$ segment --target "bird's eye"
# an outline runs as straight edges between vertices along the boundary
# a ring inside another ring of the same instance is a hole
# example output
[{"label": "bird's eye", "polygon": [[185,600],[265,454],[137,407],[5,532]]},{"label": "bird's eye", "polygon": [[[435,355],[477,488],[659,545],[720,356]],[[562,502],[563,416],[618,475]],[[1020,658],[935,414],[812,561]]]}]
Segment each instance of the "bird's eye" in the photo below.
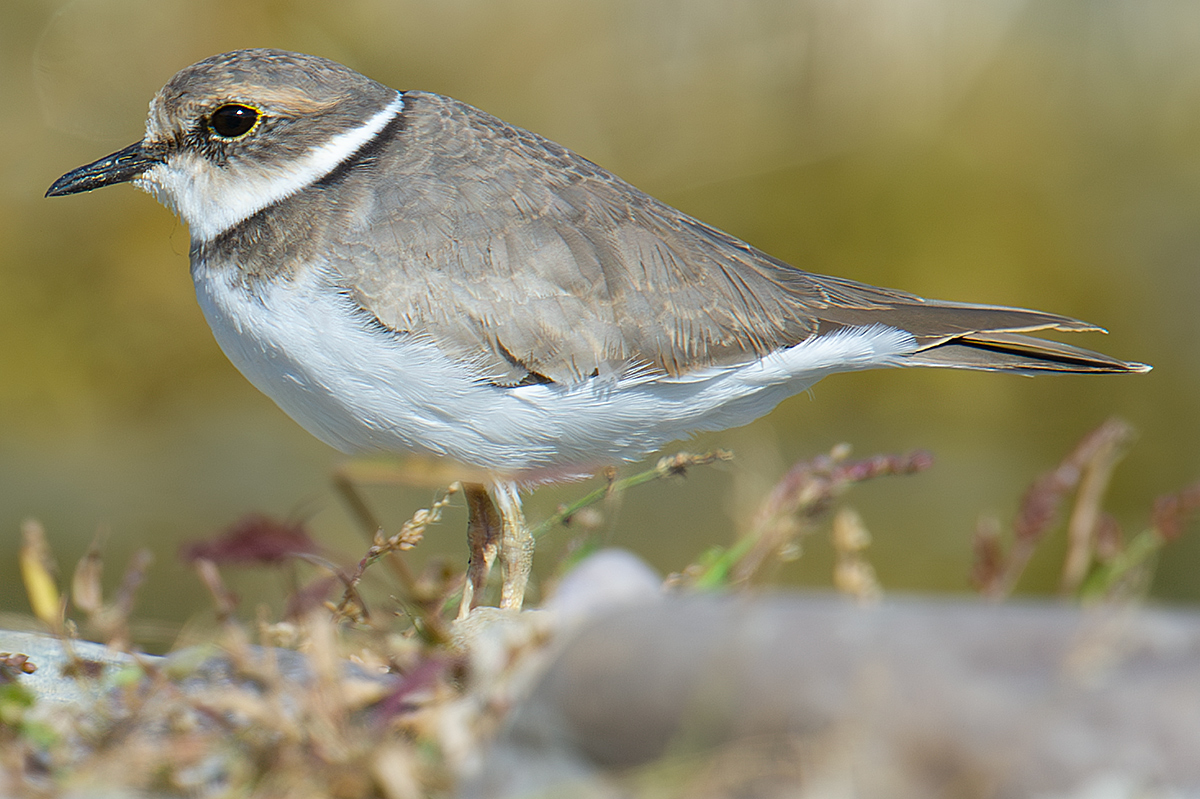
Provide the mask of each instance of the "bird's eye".
[{"label": "bird's eye", "polygon": [[261,112],[254,108],[239,104],[226,104],[213,111],[208,120],[209,127],[217,136],[227,139],[234,139],[242,137],[251,131],[261,118]]}]

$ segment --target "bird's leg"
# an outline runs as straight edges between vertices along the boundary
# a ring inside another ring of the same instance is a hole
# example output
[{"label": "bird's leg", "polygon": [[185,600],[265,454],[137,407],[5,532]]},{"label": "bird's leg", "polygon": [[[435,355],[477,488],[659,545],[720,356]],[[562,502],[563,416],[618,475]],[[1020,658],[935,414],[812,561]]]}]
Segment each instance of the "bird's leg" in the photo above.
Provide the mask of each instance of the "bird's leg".
[{"label": "bird's leg", "polygon": [[520,610],[523,604],[525,591],[531,568],[534,549],[534,539],[525,519],[516,483],[499,481],[493,484],[493,495],[502,520],[502,535],[500,545],[499,557],[503,571],[503,579],[499,606],[503,609]]},{"label": "bird's leg", "polygon": [[482,593],[501,542],[501,519],[486,487],[478,483],[464,483],[463,487],[468,507],[468,528],[469,562],[458,617],[463,619],[476,604],[476,597]]}]

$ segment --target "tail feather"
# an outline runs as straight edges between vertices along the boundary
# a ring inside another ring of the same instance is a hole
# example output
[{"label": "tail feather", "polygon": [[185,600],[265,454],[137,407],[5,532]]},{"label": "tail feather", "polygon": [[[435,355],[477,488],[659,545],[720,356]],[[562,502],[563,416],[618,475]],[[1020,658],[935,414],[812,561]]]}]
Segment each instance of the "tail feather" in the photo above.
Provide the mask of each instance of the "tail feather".
[{"label": "tail feather", "polygon": [[899,291],[879,288],[838,279],[821,277],[826,303],[811,309],[822,332],[843,327],[882,324],[901,329],[914,337],[918,349],[902,359],[902,365],[957,368],[1034,374],[1052,372],[1083,373],[1136,373],[1150,371],[1150,365],[1125,361],[1082,348],[1026,334],[1042,331],[1077,332],[1106,332],[1102,328],[1068,316],[1020,308],[929,300]]},{"label": "tail feather", "polygon": [[1035,374],[1051,372],[1068,373],[1142,373],[1152,369],[1149,365],[1121,360],[1093,351],[1067,344],[1006,331],[983,331],[949,339],[919,350],[904,359],[904,365],[957,368]]}]

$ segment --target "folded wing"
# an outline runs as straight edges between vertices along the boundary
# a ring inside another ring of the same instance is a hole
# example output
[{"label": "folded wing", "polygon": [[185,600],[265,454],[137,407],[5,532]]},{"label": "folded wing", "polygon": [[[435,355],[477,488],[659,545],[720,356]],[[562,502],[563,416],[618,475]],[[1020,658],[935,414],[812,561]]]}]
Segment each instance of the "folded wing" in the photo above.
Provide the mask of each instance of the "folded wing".
[{"label": "folded wing", "polygon": [[[385,196],[365,199],[367,222],[392,235],[371,237],[381,249],[366,258],[349,244],[333,258],[335,268],[352,277],[356,302],[388,328],[428,337],[452,357],[476,364],[485,377],[505,386],[534,382],[574,382],[591,376],[647,369],[674,376],[707,366],[742,363],[840,328],[881,324],[909,331],[919,347],[906,361],[912,365],[1025,372],[1137,372],[1149,367],[1026,334],[1041,331],[1094,331],[1100,328],[1066,317],[1023,309],[929,301],[907,293],[804,272],[657,201],[569,150],[449,99],[409,91],[397,157],[378,160],[372,191],[385,184]],[[388,171],[389,181],[379,181],[378,170]],[[383,270],[359,265],[389,263]]]}]

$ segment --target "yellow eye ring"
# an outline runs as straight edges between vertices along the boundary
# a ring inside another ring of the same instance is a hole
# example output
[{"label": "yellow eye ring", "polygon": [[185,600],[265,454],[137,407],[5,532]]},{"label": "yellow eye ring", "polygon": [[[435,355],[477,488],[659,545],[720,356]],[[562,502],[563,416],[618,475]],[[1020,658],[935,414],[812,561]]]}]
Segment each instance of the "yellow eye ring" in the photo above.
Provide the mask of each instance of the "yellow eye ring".
[{"label": "yellow eye ring", "polygon": [[229,103],[219,107],[212,112],[208,119],[208,127],[218,137],[228,140],[240,139],[250,134],[260,123],[263,115],[258,109],[243,104]]}]

